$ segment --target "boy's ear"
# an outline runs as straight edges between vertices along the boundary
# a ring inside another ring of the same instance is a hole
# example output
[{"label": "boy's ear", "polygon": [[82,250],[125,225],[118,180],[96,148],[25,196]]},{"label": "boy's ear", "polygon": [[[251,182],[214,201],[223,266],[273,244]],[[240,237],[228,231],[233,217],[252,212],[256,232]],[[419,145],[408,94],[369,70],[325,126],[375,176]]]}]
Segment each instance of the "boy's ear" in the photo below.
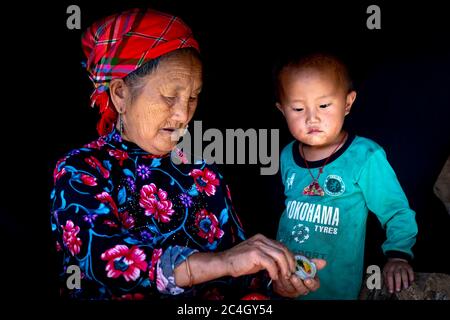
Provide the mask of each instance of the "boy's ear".
[{"label": "boy's ear", "polygon": [[349,114],[353,104],[356,98],[356,91],[352,91],[347,94],[346,99],[345,115],[347,115]]},{"label": "boy's ear", "polygon": [[280,103],[278,102],[275,103],[275,104],[278,110],[282,112],[281,113],[283,114],[283,116],[285,115],[284,110]]}]

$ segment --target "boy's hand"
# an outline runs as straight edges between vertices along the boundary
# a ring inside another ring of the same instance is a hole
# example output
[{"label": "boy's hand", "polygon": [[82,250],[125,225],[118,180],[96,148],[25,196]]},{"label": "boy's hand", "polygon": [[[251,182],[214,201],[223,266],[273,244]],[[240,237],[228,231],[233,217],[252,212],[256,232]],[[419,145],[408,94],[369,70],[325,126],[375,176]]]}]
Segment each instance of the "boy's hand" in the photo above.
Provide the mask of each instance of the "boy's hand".
[{"label": "boy's hand", "polygon": [[[283,297],[295,298],[301,295],[305,295],[312,291],[316,291],[320,286],[320,282],[317,276],[313,279],[301,280],[294,272],[289,279],[285,279],[285,278],[281,276],[276,280],[273,281],[273,286],[274,292]],[[316,265],[317,269],[319,270],[325,267],[327,261],[320,259],[311,259]]]},{"label": "boy's hand", "polygon": [[402,288],[403,283],[403,289],[407,289],[414,280],[414,273],[412,268],[406,260],[398,258],[390,258],[384,267],[383,271],[384,281],[387,286],[389,293],[394,293],[394,287],[396,292],[400,292]]}]

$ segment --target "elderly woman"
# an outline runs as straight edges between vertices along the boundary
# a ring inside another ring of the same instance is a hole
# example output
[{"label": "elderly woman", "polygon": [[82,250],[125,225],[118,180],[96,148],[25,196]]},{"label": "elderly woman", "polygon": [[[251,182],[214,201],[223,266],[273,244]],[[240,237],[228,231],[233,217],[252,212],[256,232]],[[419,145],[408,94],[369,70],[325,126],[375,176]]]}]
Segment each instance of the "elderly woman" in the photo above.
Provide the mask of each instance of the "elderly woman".
[{"label": "elderly woman", "polygon": [[[186,128],[194,113],[202,86],[202,67],[199,57],[198,46],[189,29],[179,18],[155,11],[134,9],[104,19],[89,27],[82,39],[83,50],[87,58],[86,67],[95,86],[95,90],[91,97],[92,103],[100,108],[101,117],[97,127],[100,136],[97,140],[70,152],[58,162],[54,171],[54,188],[52,192],[52,227],[61,261],[61,291],[64,296],[82,299],[140,299],[179,295],[188,297],[219,298],[232,292],[238,298],[245,294],[246,280],[240,276],[253,274],[265,269],[274,282],[275,292],[284,296],[295,296],[319,288],[318,279],[312,279],[306,284],[293,274],[295,270],[295,260],[292,253],[279,243],[259,234],[245,241],[242,227],[232,205],[229,191],[217,169],[204,163],[176,165],[170,154],[175,148],[179,131]],[[68,286],[69,266],[78,266],[81,282],[79,287]],[[175,153],[183,159],[182,152]]]}]

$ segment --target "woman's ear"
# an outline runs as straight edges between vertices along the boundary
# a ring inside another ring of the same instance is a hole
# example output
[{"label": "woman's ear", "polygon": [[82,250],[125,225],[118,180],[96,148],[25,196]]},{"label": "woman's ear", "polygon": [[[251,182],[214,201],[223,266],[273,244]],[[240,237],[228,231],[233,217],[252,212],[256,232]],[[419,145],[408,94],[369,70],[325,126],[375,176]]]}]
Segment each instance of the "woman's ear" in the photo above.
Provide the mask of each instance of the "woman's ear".
[{"label": "woman's ear", "polygon": [[346,100],[345,115],[347,115],[349,114],[353,104],[356,98],[356,91],[352,91],[347,94]]},{"label": "woman's ear", "polygon": [[275,104],[278,110],[282,112],[281,113],[283,114],[283,116],[285,115],[284,110],[280,103],[278,102],[275,103]]},{"label": "woman's ear", "polygon": [[111,100],[114,105],[115,108],[118,113],[124,113],[128,104],[128,103],[130,96],[130,91],[128,87],[125,83],[123,79],[112,79],[109,86]]}]

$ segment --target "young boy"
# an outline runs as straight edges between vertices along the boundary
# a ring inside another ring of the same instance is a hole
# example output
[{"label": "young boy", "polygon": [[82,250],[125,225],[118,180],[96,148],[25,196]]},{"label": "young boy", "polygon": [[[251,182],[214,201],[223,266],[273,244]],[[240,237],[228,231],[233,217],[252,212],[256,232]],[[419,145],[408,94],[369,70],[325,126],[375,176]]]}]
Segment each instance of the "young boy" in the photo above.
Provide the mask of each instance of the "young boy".
[{"label": "young boy", "polygon": [[406,289],[415,277],[408,261],[413,257],[411,249],[414,244],[417,231],[414,212],[409,207],[407,199],[381,147],[371,140],[350,134],[343,130],[344,118],[350,111],[356,97],[346,67],[334,56],[323,54],[313,54],[284,64],[276,74],[278,97],[276,105],[286,119],[289,130],[296,140],[286,146],[281,155],[281,171],[286,199],[286,207],[280,219],[277,238],[295,253],[302,254],[310,258],[319,258],[327,260],[327,267],[318,272],[321,283],[320,289],[304,297],[310,299],[357,299],[362,284],[365,233],[368,210],[374,212],[386,231],[387,238],[382,247],[388,260],[383,270],[384,279],[390,292]]}]

